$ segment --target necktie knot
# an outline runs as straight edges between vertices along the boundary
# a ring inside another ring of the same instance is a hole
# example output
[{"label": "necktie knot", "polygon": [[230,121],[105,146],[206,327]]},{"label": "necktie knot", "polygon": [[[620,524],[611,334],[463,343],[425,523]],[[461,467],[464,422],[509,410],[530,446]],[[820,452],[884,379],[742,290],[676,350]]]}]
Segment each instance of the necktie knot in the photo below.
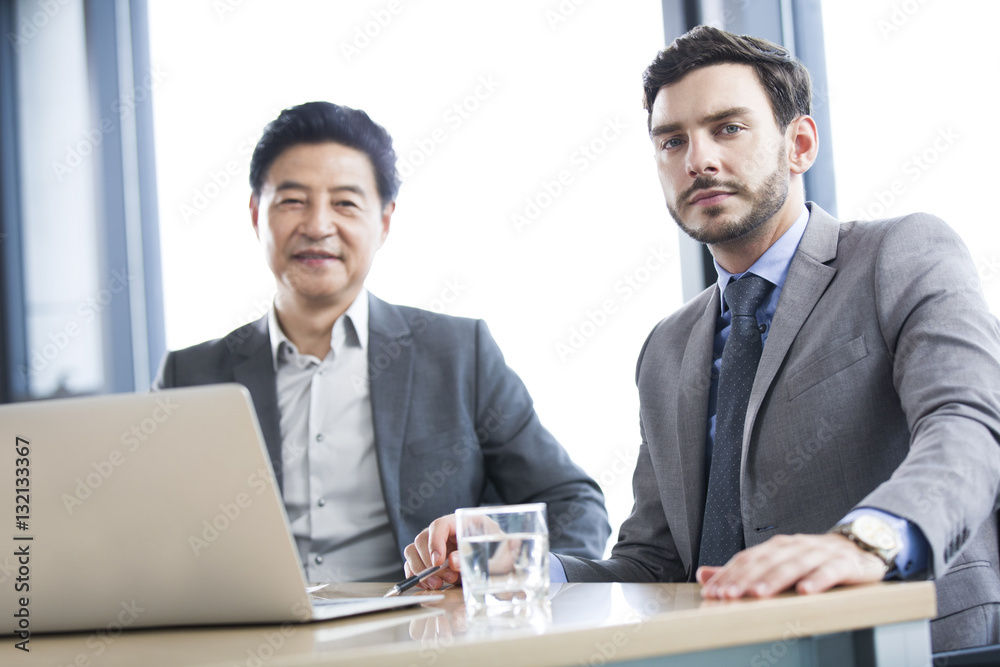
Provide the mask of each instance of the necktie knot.
[{"label": "necktie knot", "polygon": [[770,290],[771,284],[765,279],[753,274],[748,273],[738,280],[732,282],[726,287],[724,295],[725,301],[732,312],[733,317],[742,316],[754,316]]}]

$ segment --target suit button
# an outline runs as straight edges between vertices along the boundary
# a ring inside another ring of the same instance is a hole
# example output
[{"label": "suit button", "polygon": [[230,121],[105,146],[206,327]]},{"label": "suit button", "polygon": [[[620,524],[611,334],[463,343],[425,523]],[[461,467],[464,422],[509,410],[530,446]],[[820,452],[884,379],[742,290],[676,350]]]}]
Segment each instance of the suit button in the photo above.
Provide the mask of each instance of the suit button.
[{"label": "suit button", "polygon": [[319,433],[321,434],[317,434],[315,440],[318,442],[322,442],[323,440],[323,434]]},{"label": "suit button", "polygon": [[316,564],[322,564],[324,560],[322,555],[317,555],[314,560],[315,560]]},{"label": "suit button", "polygon": [[321,498],[317,501],[317,505],[320,507],[322,507],[326,505],[325,499]]}]

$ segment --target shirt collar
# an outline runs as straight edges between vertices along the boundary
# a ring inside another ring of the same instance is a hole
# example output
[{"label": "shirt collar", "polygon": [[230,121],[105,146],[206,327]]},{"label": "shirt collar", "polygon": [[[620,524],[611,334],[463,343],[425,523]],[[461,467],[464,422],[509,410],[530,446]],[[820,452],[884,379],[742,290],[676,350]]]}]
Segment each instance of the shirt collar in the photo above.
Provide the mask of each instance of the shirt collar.
[{"label": "shirt collar", "polygon": [[[801,212],[791,227],[773,244],[762,255],[746,272],[752,273],[763,278],[778,287],[783,287],[791,262],[806,228],[809,217],[809,211],[804,205]],[[743,274],[731,274],[713,260],[718,276],[717,285],[722,295],[731,278],[739,279]],[[725,309],[724,299],[720,299],[720,307],[723,313]]]},{"label": "shirt collar", "polygon": [[[358,346],[363,350],[367,350],[369,334],[368,326],[369,316],[369,302],[367,289],[363,287],[359,294],[341,317],[334,323],[331,338],[331,348],[336,349],[341,346],[356,341]],[[274,369],[277,371],[279,355],[282,343],[286,343],[294,349],[294,344],[287,338],[278,321],[273,301],[268,311],[268,328]],[[353,336],[350,335],[353,330]]]}]

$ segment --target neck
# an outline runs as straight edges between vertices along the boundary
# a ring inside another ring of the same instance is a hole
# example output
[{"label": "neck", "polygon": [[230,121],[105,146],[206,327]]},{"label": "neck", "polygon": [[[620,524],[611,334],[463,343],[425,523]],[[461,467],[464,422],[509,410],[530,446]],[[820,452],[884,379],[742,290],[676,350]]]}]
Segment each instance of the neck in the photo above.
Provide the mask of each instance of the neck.
[{"label": "neck", "polygon": [[277,318],[285,335],[296,347],[300,353],[313,355],[320,359],[324,359],[330,349],[333,325],[346,311],[358,295],[360,289],[353,294],[332,302],[318,302],[304,298],[297,294],[284,294],[279,291],[274,302]]},{"label": "neck", "polygon": [[795,192],[790,191],[785,202],[775,215],[757,229],[743,237],[722,244],[708,245],[709,249],[718,264],[731,274],[741,274],[750,268],[795,222],[801,213],[804,203],[804,193],[800,190]]}]

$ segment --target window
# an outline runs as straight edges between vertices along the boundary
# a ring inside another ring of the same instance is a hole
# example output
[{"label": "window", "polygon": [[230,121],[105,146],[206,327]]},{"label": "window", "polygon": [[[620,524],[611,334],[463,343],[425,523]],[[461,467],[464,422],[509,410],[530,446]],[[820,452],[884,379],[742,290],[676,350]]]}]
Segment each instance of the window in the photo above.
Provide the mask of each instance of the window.
[{"label": "window", "polygon": [[17,45],[18,116],[20,124],[20,191],[28,359],[10,371],[25,376],[31,397],[103,391],[105,385],[103,344],[105,320],[100,316],[112,296],[101,302],[97,215],[98,147],[103,136],[90,115],[83,1],[62,3],[52,16],[40,11],[35,2],[21,0],[15,9],[19,27]]},{"label": "window", "polygon": [[996,105],[996,74],[1000,69],[993,28],[1000,19],[1000,4],[979,0],[937,3],[920,0],[841,0],[823,2],[832,131],[832,147],[837,177],[839,217],[844,220],[892,217],[923,210],[943,218],[962,236],[973,255],[990,309],[1000,315],[1000,227],[986,195],[993,190],[999,175],[995,160],[1000,151],[1000,136],[990,131],[980,114]]},{"label": "window", "polygon": [[605,489],[614,526],[624,519],[632,504],[630,482],[639,440],[634,369],[640,346],[654,324],[681,304],[676,227],[662,203],[641,103],[641,73],[664,43],[659,1],[627,3],[513,2],[486,4],[460,1],[424,3],[406,1],[257,3],[149,1],[152,66],[165,77],[154,98],[167,343],[173,349],[217,337],[267,312],[274,286],[248,218],[248,162],[261,129],[285,107],[312,100],[327,100],[363,109],[393,134],[404,180],[388,241],[377,257],[367,286],[387,301],[486,319],[511,365],[528,384],[543,422]]}]

